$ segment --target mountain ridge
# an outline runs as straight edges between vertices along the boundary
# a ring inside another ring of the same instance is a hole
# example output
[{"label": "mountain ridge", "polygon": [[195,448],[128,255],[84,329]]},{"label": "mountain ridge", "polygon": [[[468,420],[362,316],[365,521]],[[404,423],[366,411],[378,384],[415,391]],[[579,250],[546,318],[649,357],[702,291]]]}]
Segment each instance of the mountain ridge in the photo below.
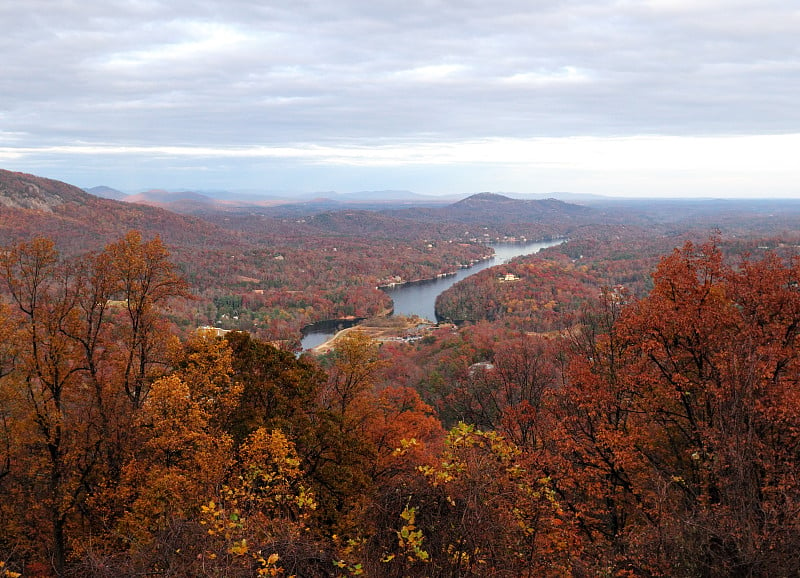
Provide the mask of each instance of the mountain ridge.
[{"label": "mountain ridge", "polygon": [[213,244],[238,244],[236,237],[218,226],[199,218],[176,213],[157,207],[134,204],[96,196],[80,188],[63,182],[34,175],[0,169],[0,243],[13,243],[46,233],[68,252],[76,253],[95,250],[135,229],[147,236],[159,235],[167,244],[188,248]]},{"label": "mountain ridge", "polygon": [[601,212],[589,207],[552,199],[516,199],[497,193],[484,192],[475,194],[443,207],[432,207],[409,209],[399,209],[391,212],[397,216],[411,216],[422,221],[448,221],[469,224],[483,223],[492,225],[518,223],[526,222],[555,224],[576,223],[592,218],[603,217]]}]

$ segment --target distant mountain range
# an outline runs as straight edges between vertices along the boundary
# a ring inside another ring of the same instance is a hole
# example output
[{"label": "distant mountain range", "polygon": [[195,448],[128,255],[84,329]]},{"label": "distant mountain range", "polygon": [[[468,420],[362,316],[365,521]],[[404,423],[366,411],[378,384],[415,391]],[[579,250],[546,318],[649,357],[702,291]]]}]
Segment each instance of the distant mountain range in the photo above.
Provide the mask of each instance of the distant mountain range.
[{"label": "distant mountain range", "polygon": [[[305,193],[239,193],[227,191],[170,191],[155,189],[128,194],[106,186],[98,186],[84,190],[101,197],[166,208],[180,213],[199,214],[212,210],[234,211],[249,207],[284,207],[280,212],[285,214],[314,213],[345,207],[355,207],[372,210],[409,207],[442,207],[464,199],[466,195],[437,195],[421,194],[406,190],[369,190],[343,193],[332,191]],[[607,198],[602,196],[570,193],[555,193],[544,195],[501,193],[504,197],[522,200],[534,200],[555,199],[571,202],[584,202],[601,201]]]},{"label": "distant mountain range", "polygon": [[[62,182],[27,174],[0,170],[0,241],[7,242],[40,234],[52,235],[60,244],[84,250],[96,248],[136,227],[146,235],[159,234],[169,245],[186,247],[216,245],[237,245],[245,242],[242,235],[267,228],[275,231],[289,227],[303,234],[334,234],[347,235],[368,234],[383,230],[409,235],[422,223],[474,223],[495,224],[528,222],[562,226],[597,217],[596,210],[552,199],[523,200],[492,193],[479,193],[453,202],[447,198],[419,195],[406,191],[365,191],[294,202],[270,200],[257,204],[218,199],[198,192],[153,190],[129,196],[109,187],[94,187],[88,192]],[[125,202],[97,196],[93,193],[122,198]]]},{"label": "distant mountain range", "polygon": [[54,239],[65,252],[79,252],[96,249],[136,228],[146,236],[159,235],[172,249],[190,261],[198,250],[235,251],[291,238],[298,239],[321,236],[414,238],[423,226],[438,231],[439,238],[481,239],[489,235],[567,235],[578,228],[597,225],[656,226],[690,220],[702,228],[711,225],[722,227],[746,216],[771,222],[800,212],[800,200],[628,199],[595,197],[580,204],[552,198],[537,199],[485,192],[458,198],[438,197],[399,190],[369,191],[342,194],[329,192],[303,199],[254,197],[237,200],[232,193],[152,190],[130,196],[109,187],[94,187],[88,192],[63,182],[22,173],[0,170],[0,245],[44,234]]},{"label": "distant mountain range", "polygon": [[505,199],[525,201],[554,200],[596,208],[617,210],[624,208],[638,213],[657,214],[668,220],[676,216],[699,211],[705,214],[712,214],[720,210],[771,211],[786,208],[794,211],[800,203],[799,199],[754,198],[750,199],[669,197],[655,198],[645,195],[637,198],[568,192],[535,193],[499,192],[453,195],[441,195],[421,194],[406,190],[370,190],[342,193],[334,191],[310,192],[235,192],[222,190],[206,191],[170,191],[155,189],[129,194],[107,186],[98,186],[84,190],[96,196],[129,202],[157,206],[188,214],[201,214],[211,210],[238,211],[245,208],[266,208],[283,207],[277,211],[284,215],[311,214],[348,207],[375,210],[410,207],[443,207],[474,197],[480,198],[484,195],[496,195]]},{"label": "distant mountain range", "polygon": [[83,189],[87,192],[91,194],[99,197],[111,199],[116,200],[123,200],[129,195],[121,191],[105,186],[97,186],[87,189]]},{"label": "distant mountain range", "polygon": [[86,192],[102,197],[129,202],[159,206],[178,206],[185,204],[192,206],[203,204],[220,207],[271,206],[282,204],[340,205],[347,204],[427,204],[440,205],[458,200],[459,196],[445,196],[425,195],[403,190],[364,191],[341,193],[332,191],[308,193],[274,194],[237,193],[226,191],[199,192],[191,191],[170,191],[155,189],[129,194],[104,185],[85,189]]}]

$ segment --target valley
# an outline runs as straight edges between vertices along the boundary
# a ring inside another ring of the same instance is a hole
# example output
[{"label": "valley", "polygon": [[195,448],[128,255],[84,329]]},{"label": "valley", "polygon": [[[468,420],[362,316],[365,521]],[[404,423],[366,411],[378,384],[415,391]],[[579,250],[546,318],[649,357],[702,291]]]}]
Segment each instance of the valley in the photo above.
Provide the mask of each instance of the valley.
[{"label": "valley", "polygon": [[[61,576],[524,576],[795,575],[798,567],[800,483],[800,292],[800,203],[792,201],[700,201],[518,198],[486,192],[436,201],[392,190],[371,200],[343,195],[293,202],[217,199],[155,191],[126,201],[102,198],[67,184],[21,173],[0,171],[0,541],[0,575]],[[336,336],[306,351],[303,332],[327,321]]]}]

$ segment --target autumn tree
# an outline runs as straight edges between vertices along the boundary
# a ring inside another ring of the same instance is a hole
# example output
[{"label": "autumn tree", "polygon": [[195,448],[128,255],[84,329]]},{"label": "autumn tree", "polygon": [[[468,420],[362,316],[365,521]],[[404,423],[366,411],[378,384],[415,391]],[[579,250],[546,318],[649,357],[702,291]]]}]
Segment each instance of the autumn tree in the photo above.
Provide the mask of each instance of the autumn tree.
[{"label": "autumn tree", "polygon": [[596,354],[575,366],[570,386],[564,390],[561,402],[566,410],[559,447],[567,465],[561,480],[574,480],[562,488],[591,541],[608,544],[604,563],[640,574],[731,575],[793,574],[798,570],[788,548],[795,548],[797,532],[795,513],[798,507],[797,462],[799,406],[796,401],[797,333],[800,322],[800,297],[793,286],[800,270],[796,262],[786,265],[772,255],[757,263],[746,260],[737,268],[724,264],[720,248],[711,242],[699,247],[688,244],[662,260],[654,276],[654,288],[650,296],[625,309],[608,336],[597,341]]},{"label": "autumn tree", "polygon": [[231,438],[211,425],[211,416],[204,407],[203,401],[192,395],[191,388],[175,374],[159,379],[154,384],[134,425],[147,431],[140,438],[142,442],[123,470],[120,492],[125,493],[126,512],[117,525],[117,531],[124,537],[126,550],[141,556],[149,556],[153,559],[146,569],[150,571],[163,570],[162,563],[168,556],[164,546],[186,547],[186,543],[173,543],[167,536],[183,532],[183,526],[199,513],[201,505],[212,496],[224,480],[229,467],[233,443]]},{"label": "autumn tree", "polygon": [[69,335],[79,332],[80,319],[75,308],[77,297],[68,272],[61,263],[52,242],[42,239],[36,239],[4,251],[1,264],[8,291],[16,307],[19,321],[17,372],[9,376],[13,381],[20,413],[14,417],[19,420],[30,420],[29,437],[24,443],[32,454],[43,459],[28,463],[28,468],[39,473],[31,478],[30,508],[49,518],[47,540],[55,568],[59,573],[64,569],[67,553],[67,521],[84,491],[83,483],[98,457],[97,445],[93,439],[80,396],[81,376],[84,367],[79,346]]},{"label": "autumn tree", "polygon": [[[278,411],[273,415],[262,413],[259,421],[252,421],[254,406],[266,387],[277,387],[273,393],[282,396],[281,409],[289,410],[294,393],[287,386],[304,373],[293,373],[299,363],[293,356],[244,335],[231,334],[232,341],[199,333],[191,337],[174,359],[175,371],[153,383],[133,425],[138,443],[127,459],[115,494],[126,510],[113,527],[118,543],[104,553],[97,548],[84,553],[76,569],[97,575],[101,566],[108,576],[158,572],[179,575],[235,576],[278,575],[284,570],[302,573],[317,567],[328,557],[309,521],[316,508],[311,482],[306,480],[303,469],[306,462],[299,455],[292,440],[278,428],[256,427],[250,431],[242,430],[261,423],[273,426],[283,422],[303,442],[308,442],[307,420]],[[252,372],[240,373],[242,361]],[[297,411],[314,411],[297,405]],[[261,381],[269,375],[271,383]]]},{"label": "autumn tree", "polygon": [[208,503],[202,507],[199,519],[206,532],[203,550],[197,555],[207,575],[251,576],[298,575],[319,576],[328,574],[333,567],[330,556],[318,534],[312,531],[312,515],[317,506],[313,490],[306,479],[302,461],[293,444],[280,430],[269,431],[260,427],[250,434],[238,448],[237,459],[226,482]]},{"label": "autumn tree", "polygon": [[519,446],[532,450],[538,447],[547,424],[546,412],[542,412],[543,398],[561,383],[558,359],[562,345],[559,339],[505,330],[491,342],[483,346],[485,361],[473,364],[466,375],[450,393],[451,404],[459,408],[465,422],[476,425],[481,428],[500,432]]},{"label": "autumn tree", "polygon": [[[104,252],[72,260],[62,260],[51,241],[40,238],[5,249],[0,258],[0,271],[12,305],[5,331],[12,327],[16,336],[10,352],[14,360],[13,370],[2,378],[2,387],[10,402],[3,416],[9,438],[8,447],[15,447],[21,459],[10,465],[18,494],[16,515],[49,522],[34,524],[44,532],[27,543],[21,535],[18,544],[26,544],[31,556],[51,560],[55,572],[62,573],[76,538],[75,528],[88,516],[87,500],[97,489],[115,484],[135,408],[142,402],[150,375],[120,369],[120,358],[136,359],[139,367],[151,368],[155,343],[165,344],[168,332],[156,332],[156,325],[134,321],[147,316],[156,317],[155,306],[164,304],[168,297],[185,295],[185,287],[170,265],[160,240],[137,245],[138,234],[130,233],[127,254],[118,256],[112,246]],[[113,297],[124,294],[143,315],[128,315],[129,325],[111,313]],[[149,281],[129,285],[136,288],[128,291],[123,281],[143,261],[150,269]],[[137,335],[135,341],[119,337]]]},{"label": "autumn tree", "polygon": [[381,541],[384,551],[380,563],[372,562],[375,575],[398,576],[569,576],[574,546],[571,528],[566,523],[551,479],[535,468],[528,467],[519,448],[496,432],[487,432],[463,423],[453,428],[447,436],[441,453],[419,466],[417,478],[385,495],[382,513],[382,527],[374,539]]},{"label": "autumn tree", "polygon": [[327,379],[322,385],[316,402],[315,423],[318,443],[309,455],[311,466],[309,470],[318,482],[317,495],[322,510],[328,513],[329,523],[341,536],[354,533],[352,514],[362,508],[371,484],[370,467],[377,459],[377,450],[373,441],[365,433],[376,409],[374,402],[374,387],[378,370],[386,364],[378,355],[378,344],[364,332],[355,330],[338,339],[333,350],[321,364],[327,371]]},{"label": "autumn tree", "polygon": [[13,394],[6,388],[3,378],[13,370],[14,360],[13,344],[16,338],[15,329],[12,323],[8,305],[0,298],[0,437],[0,487],[2,487],[2,480],[9,473],[11,465],[11,449],[13,436],[11,429],[12,412],[10,410]]},{"label": "autumn tree", "polygon": [[320,402],[323,407],[345,418],[350,410],[361,398],[370,393],[375,382],[377,372],[387,364],[378,356],[378,344],[363,331],[357,329],[338,339],[326,365],[328,376],[327,384],[321,394]]},{"label": "autumn tree", "polygon": [[143,241],[139,232],[131,231],[122,239],[106,247],[105,251],[117,276],[119,298],[126,317],[126,323],[119,325],[118,340],[124,355],[122,377],[124,390],[135,407],[141,405],[146,397],[147,387],[158,367],[166,361],[167,357],[164,347],[165,325],[158,308],[165,305],[168,299],[175,297],[189,297],[188,285],[168,258],[168,252],[158,236],[149,241]]},{"label": "autumn tree", "polygon": [[233,417],[241,403],[244,384],[234,379],[233,352],[227,340],[194,332],[184,344],[177,358],[174,362],[175,372],[189,387],[193,398],[208,415],[211,423],[219,430],[231,433]]},{"label": "autumn tree", "polygon": [[[23,413],[24,400],[20,395],[18,386],[6,377],[14,370],[17,333],[10,307],[0,298],[0,494],[4,497],[0,502],[0,525],[3,529],[0,533],[0,558],[3,562],[12,561],[19,556],[21,548],[19,542],[15,537],[26,532],[25,520],[18,515],[18,510],[21,500],[17,475],[21,473],[17,465],[26,452],[20,441],[27,433],[20,418]],[[9,570],[9,567],[0,567],[0,572]]]}]

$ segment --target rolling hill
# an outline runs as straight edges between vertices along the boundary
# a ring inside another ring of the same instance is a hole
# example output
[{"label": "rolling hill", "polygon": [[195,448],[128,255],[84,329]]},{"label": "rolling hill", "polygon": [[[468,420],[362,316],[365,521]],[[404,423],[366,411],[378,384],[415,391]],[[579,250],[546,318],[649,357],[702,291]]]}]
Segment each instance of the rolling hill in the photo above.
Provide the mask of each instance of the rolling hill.
[{"label": "rolling hill", "polygon": [[92,195],[77,187],[58,181],[24,173],[0,170],[0,243],[9,244],[44,234],[54,239],[64,252],[77,253],[100,248],[133,229],[140,230],[147,238],[158,234],[171,248],[189,250],[210,245],[221,246],[240,244],[235,235],[199,218],[181,215],[160,208],[121,202]]},{"label": "rolling hill", "polygon": [[479,193],[443,207],[427,207],[392,211],[393,215],[404,216],[425,222],[455,222],[467,224],[478,224],[493,225],[517,223],[535,223],[560,226],[581,224],[591,220],[603,219],[603,213],[591,208],[554,199],[535,200],[525,199],[514,199],[497,193]]}]

